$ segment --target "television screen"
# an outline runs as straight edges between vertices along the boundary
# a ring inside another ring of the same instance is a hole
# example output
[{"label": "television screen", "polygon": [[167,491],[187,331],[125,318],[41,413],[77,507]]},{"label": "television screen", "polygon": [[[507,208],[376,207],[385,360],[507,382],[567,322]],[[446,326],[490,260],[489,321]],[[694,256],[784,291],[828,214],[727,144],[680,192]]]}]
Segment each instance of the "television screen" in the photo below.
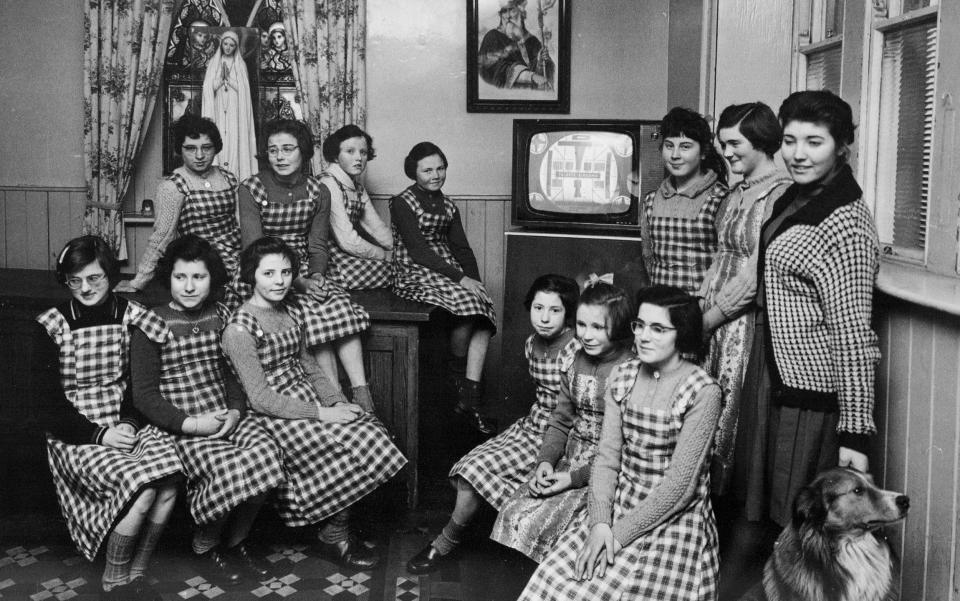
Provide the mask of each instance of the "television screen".
[{"label": "television screen", "polygon": [[513,191],[513,225],[558,229],[627,230],[639,227],[640,199],[659,185],[664,175],[662,159],[659,150],[659,122],[615,120],[556,120],[518,119],[514,122]]}]

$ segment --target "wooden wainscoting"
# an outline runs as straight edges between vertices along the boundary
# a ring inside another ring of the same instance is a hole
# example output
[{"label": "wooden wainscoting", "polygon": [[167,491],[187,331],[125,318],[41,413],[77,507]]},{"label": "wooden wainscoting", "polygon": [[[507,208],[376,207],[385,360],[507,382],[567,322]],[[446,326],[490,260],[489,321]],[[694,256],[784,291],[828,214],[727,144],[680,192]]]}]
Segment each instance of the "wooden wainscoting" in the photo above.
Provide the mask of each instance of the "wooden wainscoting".
[{"label": "wooden wainscoting", "polygon": [[51,269],[55,266],[56,255],[67,241],[81,233],[85,202],[85,187],[74,187],[1,186],[0,191],[0,262],[0,267],[12,268]]},{"label": "wooden wainscoting", "polygon": [[905,492],[910,498],[910,511],[905,523],[890,529],[891,541],[902,559],[902,599],[953,600],[959,599],[957,584],[960,580],[960,456],[960,317],[878,294],[876,321],[882,355],[878,376],[876,420],[879,432],[872,458],[872,471],[880,484],[889,489]]}]

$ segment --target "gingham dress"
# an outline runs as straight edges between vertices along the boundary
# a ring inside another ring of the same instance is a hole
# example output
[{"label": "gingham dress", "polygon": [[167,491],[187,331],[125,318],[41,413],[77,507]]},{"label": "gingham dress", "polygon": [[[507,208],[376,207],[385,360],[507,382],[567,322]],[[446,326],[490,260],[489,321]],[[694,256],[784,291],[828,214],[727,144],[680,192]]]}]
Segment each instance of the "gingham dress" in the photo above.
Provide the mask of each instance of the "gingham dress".
[{"label": "gingham dress", "polygon": [[[714,275],[706,285],[705,306],[713,305],[722,288],[744,269],[750,256],[757,248],[760,232],[768,208],[793,181],[783,173],[775,172],[762,180],[744,180],[733,188],[722,205],[717,218],[718,251],[710,272]],[[708,355],[703,365],[721,386],[723,402],[714,446],[711,483],[715,494],[726,494],[730,484],[743,378],[754,335],[754,316],[751,311],[719,327],[711,338]]]},{"label": "gingham dress", "polygon": [[[300,260],[300,276],[307,276],[309,271],[308,234],[315,214],[319,207],[320,185],[316,178],[308,177],[306,181],[309,197],[286,204],[271,202],[258,175],[254,175],[243,182],[260,209],[263,236],[275,236],[285,241],[297,255]],[[323,288],[327,296],[322,302],[304,294],[298,294],[294,297],[301,310],[304,327],[304,335],[308,348],[327,343],[361,332],[370,326],[369,315],[363,307],[352,302],[348,294],[336,281],[326,278]]]},{"label": "gingham dress", "polygon": [[[173,435],[186,477],[186,488],[191,515],[197,524],[206,524],[220,519],[246,500],[271,490],[280,484],[284,478],[279,447],[262,424],[249,415],[244,417],[230,435],[221,439],[184,435]],[[161,352],[161,368],[160,391],[165,400],[191,416],[226,409],[219,331],[202,331],[196,334],[176,338],[170,332]],[[222,324],[226,321],[230,310],[219,304],[218,311]]]},{"label": "gingham dress", "polygon": [[[329,246],[330,256],[326,276],[338,282],[347,290],[371,289],[389,287],[392,282],[393,267],[390,261],[371,259],[354,256],[341,249],[334,239]],[[333,197],[331,202],[342,202],[336,198],[338,190],[352,225],[356,228],[370,199],[363,187],[355,183],[356,190],[350,190],[331,173],[323,173],[319,182],[327,187]]]},{"label": "gingham dress", "polygon": [[[442,274],[424,267],[411,258],[399,233],[394,226],[394,292],[401,297],[438,306],[455,315],[462,316],[475,315],[485,317],[496,327],[496,316],[492,300],[485,291],[479,294],[470,291]],[[430,248],[447,263],[461,269],[450,249],[447,239],[449,228],[458,210],[449,198],[443,197],[443,213],[436,214],[424,210],[411,187],[390,202],[406,202],[417,217],[420,230]]]},{"label": "gingham dress", "polygon": [[185,198],[179,214],[177,227],[179,235],[193,234],[205,239],[215,248],[226,266],[230,279],[225,291],[224,301],[233,310],[243,301],[237,283],[241,245],[240,232],[236,214],[238,181],[230,171],[217,167],[228,184],[228,189],[214,191],[202,189],[192,189],[182,175],[174,171],[170,178],[175,184],[178,190]]},{"label": "gingham dress", "polygon": [[[365,413],[360,418],[345,424],[328,423],[305,419],[283,419],[257,414],[254,418],[267,429],[281,448],[286,481],[278,487],[276,498],[278,514],[289,527],[302,526],[315,523],[350,506],[396,474],[407,461],[392,442],[385,428],[373,414]],[[302,341],[299,310],[295,307],[287,309],[297,325],[284,331],[266,334],[255,317],[241,307],[229,320],[228,325],[234,324],[251,333],[257,342],[257,352],[270,385],[276,392],[313,403],[320,403],[319,393],[308,381],[299,360]]]},{"label": "gingham dress", "polygon": [[[142,489],[151,483],[181,471],[181,464],[170,436],[150,425],[138,430],[134,448],[129,452],[97,444],[66,444],[48,434],[47,439],[48,460],[62,512],[75,545],[83,556],[92,561],[117,520]],[[156,342],[162,341],[165,326],[153,313],[131,300],[119,323],[72,330],[65,316],[56,307],[45,312],[36,318],[59,347],[60,379],[67,398],[79,412],[92,422],[103,427],[112,427],[120,422],[120,406],[128,386],[129,356],[129,326],[137,326]]]},{"label": "gingham dress", "polygon": [[[554,600],[559,601],[649,599],[683,601],[712,601],[716,599],[719,564],[716,526],[710,498],[709,463],[705,461],[699,473],[693,501],[680,512],[627,544],[616,554],[612,565],[608,565],[604,576],[580,582],[574,578],[576,556],[585,545],[589,535],[588,520],[583,520],[567,531],[559,540],[556,547],[537,569],[521,595],[520,601]],[[612,396],[620,405],[623,440],[620,470],[615,491],[613,521],[617,520],[635,510],[660,481],[669,465],[687,411],[702,388],[714,382],[702,369],[695,367],[685,381],[676,388],[671,412],[636,406],[628,401],[640,368],[640,362],[636,360],[621,365],[611,379]]]},{"label": "gingham dress", "polygon": [[489,503],[499,511],[510,496],[527,481],[531,472],[536,468],[536,461],[550,415],[556,406],[560,385],[560,365],[568,362],[580,347],[571,330],[560,341],[556,353],[541,357],[534,354],[534,340],[538,337],[535,333],[526,340],[525,355],[528,361],[529,372],[536,384],[536,398],[528,415],[518,420],[502,433],[476,447],[455,464],[449,474],[450,478],[461,476]]},{"label": "gingham dress", "polygon": [[[489,538],[499,543],[518,550],[537,562],[543,561],[564,531],[585,513],[588,487],[573,488],[548,497],[533,497],[527,486],[521,486],[503,503]],[[576,420],[569,433],[564,454],[555,467],[555,471],[571,471],[592,463],[596,453],[603,419],[604,403],[602,389],[604,383],[594,374],[574,372],[576,352],[561,363],[561,372],[569,378],[571,391],[576,408]],[[533,474],[529,471],[526,475],[527,481]]]},{"label": "gingham dress", "polygon": [[717,249],[717,239],[715,225],[717,211],[726,193],[724,184],[715,183],[698,196],[702,203],[698,212],[693,218],[660,216],[654,214],[654,203],[667,203],[676,201],[664,197],[664,185],[647,195],[643,202],[643,213],[648,225],[652,255],[648,259],[650,280],[652,284],[675,286],[696,295]]}]

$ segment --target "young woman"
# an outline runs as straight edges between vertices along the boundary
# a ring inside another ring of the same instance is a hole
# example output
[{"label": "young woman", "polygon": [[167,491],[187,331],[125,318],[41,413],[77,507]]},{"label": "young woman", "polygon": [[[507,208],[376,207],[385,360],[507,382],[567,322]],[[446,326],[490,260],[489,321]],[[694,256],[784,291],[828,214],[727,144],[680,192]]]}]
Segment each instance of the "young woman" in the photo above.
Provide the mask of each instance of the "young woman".
[{"label": "young woman", "polygon": [[567,355],[575,353],[579,346],[574,339],[573,321],[580,292],[575,281],[563,276],[549,274],[538,277],[531,286],[524,301],[534,332],[526,339],[525,352],[530,374],[536,384],[536,397],[528,416],[521,418],[501,434],[475,448],[454,465],[450,472],[450,479],[457,491],[456,503],[452,516],[439,536],[407,562],[407,570],[415,575],[434,571],[446,556],[459,545],[462,534],[479,508],[482,499],[498,510],[510,496],[525,483],[528,475],[533,470],[549,417],[556,406],[560,383],[559,365]]},{"label": "young woman", "polygon": [[[159,184],[156,195],[154,228],[133,279],[119,283],[114,290],[118,292],[135,292],[143,289],[153,278],[156,264],[169,243],[177,236],[192,233],[210,242],[225,263],[232,282],[238,270],[238,258],[241,247],[236,215],[238,179],[230,172],[215,165],[215,158],[224,146],[221,135],[213,121],[193,115],[184,115],[171,126],[174,147],[183,159],[183,164]],[[225,301],[232,309],[239,305],[241,297],[231,284],[227,290]]]},{"label": "young woman", "polygon": [[257,420],[269,430],[281,449],[286,482],[278,488],[276,500],[280,516],[289,527],[324,522],[318,533],[321,553],[351,569],[371,569],[379,559],[372,551],[349,535],[348,508],[397,473],[406,462],[375,415],[340,400],[310,353],[305,351],[303,316],[298,304],[285,302],[299,268],[299,257],[281,239],[266,237],[252,242],[241,254],[241,280],[252,288],[252,295],[231,317],[223,334],[223,346],[244,388]]},{"label": "young woman", "polygon": [[353,303],[340,285],[326,277],[329,256],[330,202],[322,193],[322,187],[317,180],[303,172],[314,152],[313,137],[306,125],[298,121],[283,119],[266,123],[262,133],[262,153],[268,160],[269,168],[243,181],[239,194],[242,239],[244,247],[263,236],[279,237],[296,252],[300,271],[295,274],[294,286],[297,293],[294,299],[302,311],[305,328],[305,344],[314,354],[334,393],[341,394],[336,359],[339,358],[352,387],[352,401],[366,411],[374,410],[362,359],[362,345],[358,334],[369,327],[369,316],[363,307]]},{"label": "young woman", "polygon": [[615,367],[632,356],[630,324],[632,309],[630,300],[622,289],[602,281],[594,273],[581,294],[576,314],[576,335],[581,347],[578,352],[563,357],[558,404],[550,418],[535,462],[536,468],[531,476],[528,472],[528,485],[519,488],[504,502],[493,528],[491,539],[521,552],[538,562],[542,561],[568,526],[580,517],[587,504],[587,486],[599,438],[603,415],[603,396],[608,377]]},{"label": "young woman", "polygon": [[79,552],[90,561],[105,547],[105,567],[101,580],[105,599],[160,599],[143,576],[176,498],[176,476],[182,468],[171,438],[152,426],[139,427],[128,390],[129,328],[134,325],[156,340],[163,340],[164,325],[142,306],[112,294],[110,288],[119,278],[119,265],[112,251],[100,237],[84,236],[68,242],[56,260],[57,279],[71,291],[72,299],[39,315],[37,320],[50,341],[41,350],[43,364],[58,368],[59,381],[49,383],[54,389],[44,396],[48,459],[60,505],[72,538]]},{"label": "young woman", "polygon": [[216,123],[223,140],[223,148],[216,158],[217,163],[243,180],[258,171],[253,106],[247,68],[240,45],[240,38],[236,30],[226,30],[221,34],[217,50],[208,62],[203,80],[201,114]]},{"label": "young woman", "polygon": [[716,220],[718,251],[700,289],[704,301],[704,330],[712,335],[705,367],[721,386],[724,400],[713,456],[711,483],[715,494],[724,494],[729,488],[733,459],[733,452],[744,371],[753,336],[754,314],[746,308],[755,293],[757,252],[760,227],[769,215],[774,203],[792,182],[788,174],[779,169],[773,158],[779,149],[782,135],[779,123],[771,108],[760,102],[725,107],[718,121],[718,140],[732,172],[744,177],[731,190],[721,204]]},{"label": "young woman", "polygon": [[445,380],[448,394],[455,398],[454,411],[467,418],[475,429],[484,434],[492,434],[496,429],[495,423],[480,414],[482,372],[489,342],[496,329],[496,317],[492,301],[480,280],[478,264],[464,232],[458,209],[442,192],[448,164],[445,154],[434,143],[422,142],[415,145],[404,160],[404,173],[416,183],[389,201],[394,232],[394,291],[398,296],[439,306],[453,316],[454,324],[450,333],[450,356],[447,361]]},{"label": "young woman", "polygon": [[330,200],[330,225],[333,241],[331,245],[327,276],[349,290],[388,287],[392,279],[392,264],[390,254],[393,244],[391,231],[376,212],[360,179],[368,161],[375,157],[371,136],[355,125],[347,125],[336,131],[322,143],[322,155],[328,166],[320,176],[321,194]]},{"label": "young woman", "polygon": [[246,397],[221,352],[220,335],[230,311],[217,301],[227,280],[226,268],[208,241],[189,234],[171,242],[157,269],[158,276],[169,286],[171,301],[152,310],[168,328],[163,342],[156,342],[140,329],[133,329],[131,348],[131,375],[135,407],[154,425],[172,434],[183,466],[190,512],[198,527],[193,538],[193,550],[203,560],[210,580],[230,584],[239,582],[242,572],[258,580],[267,574],[264,562],[253,555],[244,542],[267,494],[284,480],[279,448],[265,428],[246,415]]},{"label": "young woman", "polygon": [[701,115],[688,109],[675,106],[661,121],[661,153],[669,174],[657,190],[648,194],[643,200],[641,226],[643,258],[652,284],[677,286],[691,293],[697,292],[717,250],[715,222],[718,209],[726,193],[726,165],[713,145],[713,138],[709,125]]},{"label": "young woman", "polygon": [[599,600],[652,599],[683,601],[716,599],[718,563],[716,528],[710,500],[709,457],[720,407],[720,387],[698,366],[685,360],[683,356],[701,356],[702,318],[698,300],[677,288],[653,285],[639,293],[637,319],[632,322],[638,356],[616,367],[606,388],[602,435],[591,476],[588,519],[567,531],[534,574],[520,598],[524,600],[595,599]]}]

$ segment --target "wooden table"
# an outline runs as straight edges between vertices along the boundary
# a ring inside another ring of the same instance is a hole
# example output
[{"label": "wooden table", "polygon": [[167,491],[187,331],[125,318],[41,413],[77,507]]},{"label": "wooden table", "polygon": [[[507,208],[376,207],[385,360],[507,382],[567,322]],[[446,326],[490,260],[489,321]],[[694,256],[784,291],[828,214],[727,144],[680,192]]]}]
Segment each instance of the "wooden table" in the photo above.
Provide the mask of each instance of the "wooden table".
[{"label": "wooden table", "polygon": [[[42,378],[58,377],[33,364],[38,331],[33,320],[38,313],[69,298],[69,291],[56,282],[53,272],[38,270],[0,269],[0,458],[0,511],[4,514],[57,507],[46,463],[46,454],[39,426],[38,405],[32,391]],[[409,508],[416,508],[418,500],[419,421],[421,396],[434,393],[433,378],[424,378],[438,368],[438,355],[435,350],[440,341],[436,324],[439,312],[432,306],[401,299],[387,290],[357,291],[351,296],[371,314],[372,326],[363,336],[364,361],[378,415],[408,459],[406,471],[406,501]],[[149,307],[169,300],[167,290],[153,282],[144,292],[128,296]]]}]

